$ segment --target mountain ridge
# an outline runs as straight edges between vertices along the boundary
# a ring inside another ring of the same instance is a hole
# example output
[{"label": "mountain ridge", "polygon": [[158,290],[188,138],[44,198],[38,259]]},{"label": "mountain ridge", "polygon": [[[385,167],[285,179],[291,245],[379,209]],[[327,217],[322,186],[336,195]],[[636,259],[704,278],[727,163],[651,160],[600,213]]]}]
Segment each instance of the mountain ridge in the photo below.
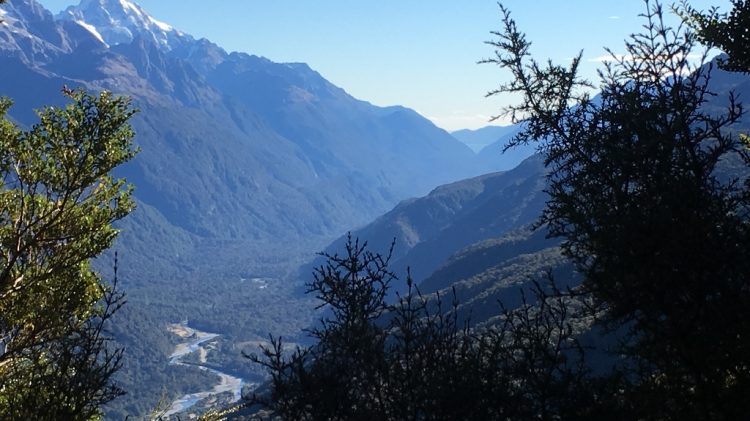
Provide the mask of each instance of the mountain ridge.
[{"label": "mountain ridge", "polygon": [[[95,32],[71,19],[57,19],[34,0],[10,0],[2,5],[4,23],[0,25],[0,94],[15,99],[9,116],[27,128],[36,122],[35,108],[65,105],[62,86],[129,95],[140,112],[131,119],[141,153],[114,174],[133,183],[139,208],[117,226],[122,230],[113,250],[119,251],[119,283],[128,293],[129,308],[117,322],[117,339],[129,349],[120,381],[133,394],[107,408],[111,419],[147,413],[166,389],[169,398],[196,390],[179,379],[163,353],[172,340],[164,326],[186,319],[224,334],[228,343],[209,357],[252,379],[254,368],[243,362],[236,343],[261,340],[271,331],[295,336],[307,324],[310,311],[285,313],[279,307],[300,305],[291,288],[301,281],[292,270],[351,226],[363,225],[404,199],[425,194],[436,186],[480,173],[470,149],[413,111],[400,107],[378,107],[353,97],[304,64],[278,63],[245,53],[229,53],[207,40],[196,40],[186,34],[165,40],[135,27],[118,43],[99,25]],[[255,277],[274,278],[276,283],[261,291],[240,281]],[[105,256],[97,264],[106,274],[111,261]],[[155,24],[144,28],[158,32],[165,29]],[[125,20],[118,27],[136,24]],[[153,331],[141,331],[147,324]]]},{"label": "mountain ridge", "polygon": [[[254,138],[252,155],[263,155],[265,161],[255,163],[256,168],[264,167],[294,190],[344,184],[352,194],[370,184],[377,186],[370,200],[348,199],[350,218],[344,218],[335,230],[341,231],[352,223],[362,223],[406,197],[423,194],[436,185],[470,175],[472,155],[470,151],[416,113],[400,108],[379,108],[350,96],[342,89],[331,84],[306,64],[280,63],[243,53],[229,53],[207,40],[197,40],[153,19],[135,3],[124,0],[86,0],[61,12],[57,20],[34,0],[13,0],[3,6],[12,20],[7,24],[23,27],[24,33],[0,30],[7,40],[28,39],[42,47],[32,50],[45,53],[42,58],[28,53],[25,60],[4,62],[5,68],[17,66],[13,79],[37,78],[35,85],[46,87],[81,86],[94,90],[107,89],[128,93],[145,112],[134,119],[144,156],[161,147],[158,140],[169,136],[178,143],[177,134],[159,133],[145,114],[165,113],[155,110],[176,107],[195,120],[224,121],[214,129],[224,132],[224,139]],[[17,119],[29,125],[34,115],[26,111],[44,104],[59,104],[61,100],[49,94],[36,96],[33,103],[20,87],[6,86],[3,92],[20,99],[12,111]],[[156,198],[163,194],[142,164],[147,158],[139,157],[130,176],[149,197]],[[179,211],[164,209],[173,217],[190,217],[189,207]],[[27,53],[22,42],[1,42],[22,53]],[[183,117],[168,112],[160,121],[179,120]],[[258,182],[236,180],[228,184],[255,186]],[[175,48],[167,42],[164,33],[181,42]],[[43,37],[44,32],[58,34],[53,43]],[[287,170],[298,173],[290,179],[282,173]],[[361,218],[351,218],[360,209],[366,212]],[[100,37],[88,30],[85,25],[94,26]],[[153,132],[155,144],[143,134]],[[108,24],[116,29],[110,35],[105,29]],[[210,116],[196,116],[196,108]],[[150,204],[159,210],[159,204],[152,199]],[[105,44],[96,45],[98,38],[104,38]],[[430,169],[442,168],[433,175]],[[223,170],[226,175],[236,170]]]},{"label": "mountain ridge", "polygon": [[[391,267],[395,273],[404,274],[409,267],[414,281],[418,284],[426,279],[455,253],[477,242],[497,237],[535,222],[540,214],[546,201],[543,161],[538,154],[527,159],[513,170],[487,174],[440,186],[425,196],[406,200],[369,224],[352,231],[351,235],[369,243],[371,249],[381,252],[388,251],[391,241],[395,241]],[[327,247],[326,252],[332,254],[339,252],[347,237],[342,236]],[[403,285],[394,285],[394,292],[402,292]]]},{"label": "mountain ridge", "polygon": [[152,17],[141,7],[136,3],[126,0],[81,0],[78,6],[70,6],[56,16],[56,20],[67,20],[79,24],[108,46],[130,43],[138,36],[150,38],[156,45],[166,50],[172,50],[173,46],[194,41],[193,37],[175,29],[171,26]]}]

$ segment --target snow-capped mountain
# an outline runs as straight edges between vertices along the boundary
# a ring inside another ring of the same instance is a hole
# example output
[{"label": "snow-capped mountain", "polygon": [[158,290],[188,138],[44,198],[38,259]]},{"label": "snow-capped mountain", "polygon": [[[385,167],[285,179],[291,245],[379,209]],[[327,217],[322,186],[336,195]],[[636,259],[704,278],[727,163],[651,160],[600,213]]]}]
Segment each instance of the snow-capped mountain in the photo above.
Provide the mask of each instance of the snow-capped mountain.
[{"label": "snow-capped mountain", "polygon": [[72,21],[85,28],[100,40],[110,46],[130,43],[137,37],[145,37],[167,51],[195,40],[192,37],[177,30],[171,26],[155,19],[148,14],[138,5],[127,0],[82,0],[78,6],[71,6],[57,16],[57,19]]},{"label": "snow-capped mountain", "polygon": [[[231,314],[266,297],[230,281],[247,274],[287,275],[295,264],[353,226],[362,226],[406,198],[425,194],[438,185],[478,173],[471,150],[415,112],[402,107],[378,107],[351,96],[303,63],[280,63],[244,53],[229,53],[206,39],[198,40],[150,17],[141,7],[128,0],[84,0],[55,17],[35,0],[8,0],[0,8],[0,95],[15,100],[8,116],[26,128],[39,120],[33,111],[46,105],[61,106],[66,102],[59,92],[63,86],[128,95],[140,111],[131,120],[140,154],[116,173],[135,185],[138,209],[118,226],[123,231],[116,245],[128,259],[120,274],[128,291],[130,313],[136,322],[118,325],[120,339],[130,352],[125,358],[121,385],[131,393],[109,410],[111,419],[124,419],[129,415],[147,415],[163,394],[192,387],[167,362],[163,327],[173,315],[204,314],[204,303],[221,303]],[[283,307],[268,305],[274,309],[243,312],[246,316],[227,318],[221,314],[217,329],[235,338],[264,337],[269,318],[255,315],[288,312]]]},{"label": "snow-capped mountain", "polygon": [[[196,255],[206,255],[202,244],[234,241],[246,250],[261,250],[270,238],[279,244],[298,242],[299,238],[323,244],[349,227],[361,225],[405,198],[426,193],[437,185],[478,173],[471,150],[413,111],[400,107],[377,107],[354,98],[303,63],[279,63],[244,53],[228,53],[208,40],[199,40],[151,17],[131,0],[84,0],[55,17],[35,0],[10,0],[0,5],[5,23],[0,25],[0,94],[16,100],[11,116],[26,126],[35,122],[34,108],[61,102],[58,93],[62,86],[83,87],[91,91],[107,90],[130,96],[141,112],[132,119],[141,153],[121,171],[139,188],[136,196],[143,210],[149,207],[165,227],[183,232],[185,249],[178,255],[189,256],[188,246],[195,247]],[[159,230],[133,230],[141,243],[165,244],[164,238],[147,239],[144,233]],[[177,266],[171,260],[162,266],[167,270]],[[128,223],[146,215],[145,211],[135,214]]]},{"label": "snow-capped mountain", "polygon": [[39,65],[48,63],[61,55],[70,53],[75,49],[85,44],[94,47],[100,43],[92,34],[81,26],[70,22],[56,21],[52,14],[37,2],[33,1],[9,1],[0,6],[0,54],[4,57],[14,57],[18,58],[27,64]]}]

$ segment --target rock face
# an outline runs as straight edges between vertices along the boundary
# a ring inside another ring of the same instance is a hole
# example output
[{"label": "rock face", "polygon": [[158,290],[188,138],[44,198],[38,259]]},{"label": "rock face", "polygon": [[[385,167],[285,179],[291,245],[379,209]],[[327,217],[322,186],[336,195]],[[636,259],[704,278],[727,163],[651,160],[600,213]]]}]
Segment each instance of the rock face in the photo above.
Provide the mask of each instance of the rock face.
[{"label": "rock face", "polygon": [[151,41],[162,49],[168,51],[177,46],[194,42],[193,38],[176,30],[166,23],[157,20],[147,14],[138,4],[125,0],[82,0],[78,6],[70,6],[57,17],[60,20],[65,20],[77,23],[87,29],[98,39],[110,46],[131,43],[136,37],[142,37]]}]

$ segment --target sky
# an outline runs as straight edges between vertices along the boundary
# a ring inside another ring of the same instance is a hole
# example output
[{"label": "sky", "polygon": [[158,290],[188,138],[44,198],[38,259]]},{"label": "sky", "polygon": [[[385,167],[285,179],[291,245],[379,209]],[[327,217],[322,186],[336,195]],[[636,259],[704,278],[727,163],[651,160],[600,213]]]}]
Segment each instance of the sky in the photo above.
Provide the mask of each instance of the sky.
[{"label": "sky", "polygon": [[[493,56],[494,50],[484,42],[495,38],[490,32],[500,29],[500,13],[496,0],[201,0],[135,0],[152,16],[198,38],[205,37],[229,51],[240,51],[265,57],[277,62],[305,62],[327,79],[356,97],[380,106],[401,105],[412,108],[446,130],[474,129],[490,124],[490,118],[501,113],[503,106],[514,99],[507,97],[485,97],[486,93],[509,79],[507,72],[491,64],[476,64],[480,60]],[[615,52],[622,51],[623,40],[640,29],[645,21],[637,16],[646,10],[642,0],[506,0],[502,3],[510,10],[519,27],[533,44],[531,51],[535,58],[563,64],[583,50],[582,74],[594,81],[607,45]],[[693,7],[704,10],[713,5],[725,11],[730,7],[730,0],[691,0]],[[79,0],[39,0],[46,7],[56,13]],[[676,24],[679,20],[668,12],[668,20]],[[508,124],[507,120],[500,119],[491,124]]]}]

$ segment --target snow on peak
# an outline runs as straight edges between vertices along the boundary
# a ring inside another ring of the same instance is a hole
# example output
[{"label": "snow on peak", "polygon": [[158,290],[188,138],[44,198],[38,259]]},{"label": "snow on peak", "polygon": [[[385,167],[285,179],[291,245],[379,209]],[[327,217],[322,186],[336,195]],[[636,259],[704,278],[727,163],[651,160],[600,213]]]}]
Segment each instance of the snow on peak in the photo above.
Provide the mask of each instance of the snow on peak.
[{"label": "snow on peak", "polygon": [[87,23],[81,20],[76,20],[75,22],[86,29],[90,32],[100,41],[104,44],[108,45],[102,36],[94,26]]},{"label": "snow on peak", "polygon": [[4,17],[9,14],[8,13],[8,12],[2,8],[0,8],[0,26],[8,27],[9,25],[8,21],[7,23],[7,18]]},{"label": "snow on peak", "polygon": [[86,28],[108,45],[129,44],[138,36],[149,38],[162,48],[170,50],[178,43],[186,41],[188,36],[176,30],[171,26],[155,19],[149,15],[137,4],[128,0],[81,0],[79,6],[70,6],[58,16],[58,19],[71,20]]},{"label": "snow on peak", "polygon": [[141,15],[141,12],[137,6],[130,2],[126,0],[121,0],[119,1],[123,9],[127,9],[132,11],[137,14]]},{"label": "snow on peak", "polygon": [[150,21],[152,23],[158,27],[162,30],[166,32],[173,31],[173,27],[163,22],[157,20],[149,16],[148,18]]}]

